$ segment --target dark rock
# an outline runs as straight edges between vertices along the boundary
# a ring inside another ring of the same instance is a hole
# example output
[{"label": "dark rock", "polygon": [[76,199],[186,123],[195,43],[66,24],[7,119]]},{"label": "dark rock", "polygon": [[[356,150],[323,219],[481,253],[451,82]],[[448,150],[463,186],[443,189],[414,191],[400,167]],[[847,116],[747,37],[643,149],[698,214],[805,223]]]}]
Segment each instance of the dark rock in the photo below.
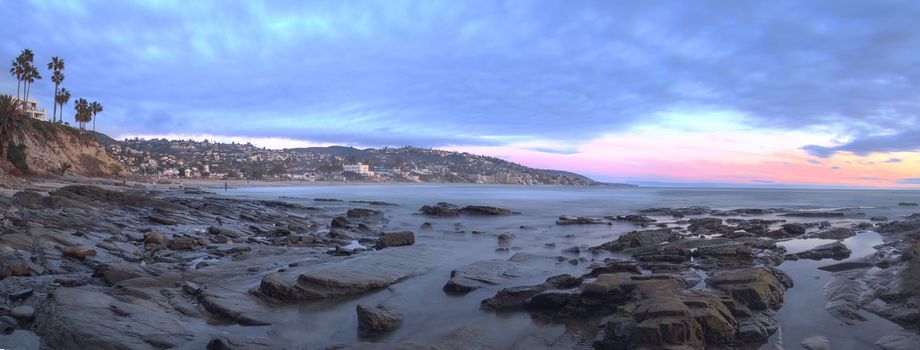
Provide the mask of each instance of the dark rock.
[{"label": "dark rock", "polygon": [[440,202],[435,205],[425,205],[420,209],[420,213],[431,216],[444,217],[454,217],[460,215],[460,208],[453,204],[444,202]]},{"label": "dark rock", "polygon": [[371,333],[386,332],[394,330],[402,324],[402,315],[387,308],[381,305],[374,307],[359,304],[356,307],[358,322],[358,327],[360,331]]},{"label": "dark rock", "polygon": [[351,222],[347,219],[344,217],[338,216],[333,219],[331,223],[331,227],[336,228],[348,228],[351,224]]},{"label": "dark rock", "polygon": [[460,209],[460,213],[471,215],[478,215],[499,216],[503,216],[512,215],[512,211],[507,209],[487,206],[467,206]]},{"label": "dark rock", "polygon": [[743,269],[714,272],[706,282],[711,287],[725,291],[732,297],[754,310],[778,309],[783,304],[783,297],[787,287],[783,284],[771,270],[766,268],[752,268],[750,269]]},{"label": "dark rock", "polygon": [[874,216],[869,218],[871,219],[869,220],[874,221],[888,221],[889,219],[888,217],[882,216]]},{"label": "dark rock", "polygon": [[103,281],[110,285],[126,280],[142,277],[149,276],[150,274],[138,265],[132,264],[102,264],[97,267],[93,274],[93,277],[98,277],[103,279]]},{"label": "dark rock", "polygon": [[12,308],[10,312],[10,316],[20,321],[30,321],[34,317],[35,311],[33,307],[27,305],[23,305]]},{"label": "dark rock", "polygon": [[656,230],[634,231],[622,235],[616,240],[605,243],[595,248],[611,251],[620,251],[626,249],[654,246],[666,242],[677,241],[681,236],[670,229],[654,229]]},{"label": "dark rock", "polygon": [[579,217],[565,216],[561,216],[557,219],[556,224],[561,225],[574,225],[597,224],[610,224],[610,222],[604,218],[590,217]]},{"label": "dark rock", "polygon": [[48,203],[44,197],[39,193],[32,191],[21,191],[14,194],[11,199],[13,203],[19,205],[28,209],[41,209],[47,207]]},{"label": "dark rock", "polygon": [[801,235],[805,233],[806,233],[806,229],[803,225],[799,224],[791,223],[790,224],[786,224],[782,225],[782,230],[783,230],[790,235]]},{"label": "dark rock", "polygon": [[818,267],[818,269],[831,272],[837,272],[858,269],[870,268],[874,266],[873,264],[866,262],[844,262],[840,263]]},{"label": "dark rock", "polygon": [[26,288],[20,290],[9,293],[8,298],[11,302],[13,302],[27,299],[33,295],[33,289],[31,288]]},{"label": "dark rock", "polygon": [[413,232],[409,231],[398,232],[386,233],[377,240],[375,247],[377,249],[383,249],[383,248],[400,246],[411,245],[415,243],[415,237]]},{"label": "dark rock", "polygon": [[816,260],[829,259],[841,260],[850,256],[851,252],[843,243],[838,242],[831,243],[820,245],[812,249],[802,252],[794,254],[786,254],[786,260],[807,259]]},{"label": "dark rock", "polygon": [[620,216],[616,216],[612,218],[619,221],[625,221],[634,223],[638,225],[648,225],[657,221],[648,217],[644,215],[622,215]]},{"label": "dark rock", "polygon": [[805,212],[795,212],[780,214],[779,216],[797,217],[814,218],[835,218],[844,217],[846,213],[838,212],[811,212],[807,211]]},{"label": "dark rock", "polygon": [[83,247],[66,247],[62,249],[62,256],[69,257],[80,260],[83,260],[88,257],[96,256],[97,252],[93,248]]},{"label": "dark rock", "polygon": [[176,250],[192,250],[196,249],[199,245],[199,243],[196,239],[189,237],[180,236],[175,238],[169,242],[169,248]]},{"label": "dark rock", "polygon": [[815,233],[812,236],[816,238],[827,239],[831,239],[840,240],[854,236],[856,234],[854,230],[847,228],[834,228],[828,230]]},{"label": "dark rock", "polygon": [[920,205],[920,204],[913,202],[899,202],[898,205],[901,206],[916,206]]},{"label": "dark rock", "polygon": [[0,316],[0,334],[6,335],[11,333],[19,327],[19,322],[14,318],[10,316]]}]

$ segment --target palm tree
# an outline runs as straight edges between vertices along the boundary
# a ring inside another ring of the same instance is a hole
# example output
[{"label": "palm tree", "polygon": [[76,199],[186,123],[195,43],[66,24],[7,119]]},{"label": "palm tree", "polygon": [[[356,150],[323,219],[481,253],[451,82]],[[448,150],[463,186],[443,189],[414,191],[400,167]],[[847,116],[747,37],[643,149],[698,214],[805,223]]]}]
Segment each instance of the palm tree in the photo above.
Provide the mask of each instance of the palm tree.
[{"label": "palm tree", "polygon": [[103,111],[103,107],[99,102],[95,101],[94,101],[89,105],[89,109],[92,115],[93,127],[93,132],[95,132],[96,117],[97,113],[99,113]]},{"label": "palm tree", "polygon": [[[59,91],[58,89],[60,84],[63,82],[64,78],[63,70],[64,68],[64,60],[56,56],[54,56],[51,61],[47,65],[48,69],[53,71],[52,80],[55,85],[54,96],[53,101],[56,101]],[[56,121],[57,111],[57,105],[55,102],[54,107],[52,123]]]},{"label": "palm tree", "polygon": [[65,88],[61,88],[55,101],[56,105],[60,105],[61,116],[60,117],[59,122],[63,122],[63,117],[64,111],[63,107],[68,103],[71,97],[71,92]]},{"label": "palm tree", "polygon": [[32,75],[34,58],[34,53],[29,49],[23,49],[20,54],[16,59],[22,71],[20,78],[23,83],[22,91],[23,89],[22,100],[23,100],[21,106],[24,107],[27,99],[27,92],[30,76]]},{"label": "palm tree", "polygon": [[31,85],[37,80],[42,79],[40,73],[36,67],[30,64],[26,74],[27,78],[26,82],[28,83],[27,88],[25,91],[25,97],[24,99],[27,104],[28,99],[31,89]]},{"label": "palm tree", "polygon": [[75,112],[76,110],[75,118],[75,122],[78,122],[80,125],[80,130],[85,130],[85,123],[91,119],[91,112],[89,108],[89,104],[87,100],[83,98],[75,100]]},{"label": "palm tree", "polygon": [[22,84],[22,76],[24,72],[23,67],[21,64],[21,60],[17,57],[18,58],[11,61],[11,66],[9,70],[11,76],[15,77],[17,81],[17,91],[16,98],[19,99],[20,95],[20,87]]},{"label": "palm tree", "polygon": [[[4,94],[0,96],[0,148],[2,148],[2,152],[0,152],[0,157],[4,160],[8,160],[8,150],[11,143],[15,144],[20,143],[26,138],[26,121],[22,111],[19,107],[20,101],[9,95]],[[2,160],[0,164],[5,164]]]}]

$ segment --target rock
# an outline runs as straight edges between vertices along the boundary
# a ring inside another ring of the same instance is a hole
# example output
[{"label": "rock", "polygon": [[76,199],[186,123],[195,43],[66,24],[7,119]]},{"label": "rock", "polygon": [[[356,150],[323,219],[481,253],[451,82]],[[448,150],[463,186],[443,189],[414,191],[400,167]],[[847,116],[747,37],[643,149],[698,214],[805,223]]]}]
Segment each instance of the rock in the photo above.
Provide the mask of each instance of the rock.
[{"label": "rock", "polygon": [[475,262],[455,270],[451,271],[451,277],[448,282],[444,285],[443,290],[448,293],[455,294],[464,294],[476,289],[492,285],[505,283],[517,278],[535,275],[541,271],[538,267],[533,266],[537,259],[548,261],[550,260],[542,257],[532,257],[528,254],[518,253],[513,256],[508,260],[494,259]]},{"label": "rock", "polygon": [[512,211],[507,209],[487,206],[467,206],[460,209],[461,213],[469,215],[478,215],[499,216],[503,216],[512,215]]},{"label": "rock", "polygon": [[35,311],[33,307],[26,305],[22,305],[24,306],[19,306],[12,308],[10,312],[10,316],[20,321],[30,321],[34,316]]},{"label": "rock", "polygon": [[96,256],[97,252],[94,249],[86,247],[65,247],[62,251],[62,256],[69,257],[80,260],[84,260],[87,257]]},{"label": "rock", "polygon": [[144,244],[156,244],[164,246],[168,243],[168,239],[163,235],[159,233],[152,232],[148,232],[144,234]]},{"label": "rock", "polygon": [[802,252],[794,254],[787,254],[785,259],[789,260],[804,259],[819,260],[831,258],[831,259],[840,260],[844,259],[850,256],[851,252],[842,242],[834,242],[817,246],[815,248]]},{"label": "rock", "polygon": [[292,268],[282,273],[269,274],[263,278],[258,289],[259,294],[281,301],[292,302],[323,299],[358,294],[392,285],[404,279],[424,273],[434,265],[434,257],[437,251],[427,247],[412,245],[413,246],[395,247],[362,254],[348,259]]},{"label": "rock", "polygon": [[14,318],[10,316],[0,316],[0,334],[7,335],[13,332],[19,326],[19,322]]},{"label": "rock", "polygon": [[217,226],[209,226],[207,230],[208,234],[213,235],[218,235],[226,237],[232,239],[236,239],[241,237],[243,235],[240,232],[226,228]]},{"label": "rock", "polygon": [[778,322],[768,313],[757,313],[751,317],[742,321],[741,322],[738,328],[738,337],[739,339],[748,343],[765,343],[779,328]]},{"label": "rock", "polygon": [[649,218],[648,216],[642,215],[619,215],[612,218],[619,221],[625,221],[644,226],[656,222],[657,220]]},{"label": "rock", "polygon": [[47,203],[44,197],[39,193],[32,191],[21,191],[14,194],[11,199],[13,203],[29,209],[41,209],[47,207]]},{"label": "rock", "polygon": [[8,294],[8,299],[12,302],[23,300],[27,299],[33,295],[33,289],[31,288],[27,288],[12,292]]},{"label": "rock", "polygon": [[426,205],[420,208],[420,213],[431,216],[444,217],[454,217],[460,215],[460,208],[453,204],[444,202],[440,202],[435,205]]},{"label": "rock", "polygon": [[348,210],[346,214],[347,218],[367,218],[381,216],[383,212],[376,210],[361,208],[354,208]]},{"label": "rock", "polygon": [[920,204],[919,204],[915,202],[899,202],[898,205],[901,206],[916,206],[920,205]]},{"label": "rock", "polygon": [[714,272],[706,282],[711,287],[725,291],[733,298],[754,310],[778,309],[783,304],[783,297],[787,287],[777,277],[774,272],[766,268],[749,268]]},{"label": "rock", "polygon": [[874,217],[870,217],[870,221],[888,221],[889,219],[888,217],[882,216],[872,216]]},{"label": "rock", "polygon": [[420,229],[427,230],[432,228],[432,224],[429,222],[425,222],[420,225]]},{"label": "rock", "polygon": [[512,238],[512,236],[506,233],[502,233],[504,234],[499,234],[497,237],[498,241],[502,242],[511,240]]},{"label": "rock", "polygon": [[598,224],[611,224],[607,219],[594,217],[580,217],[564,216],[560,216],[555,223],[558,225],[575,225]]},{"label": "rock", "polygon": [[831,272],[838,272],[856,269],[864,269],[872,267],[876,265],[866,262],[858,262],[851,261],[845,262],[818,267],[818,269]]},{"label": "rock", "polygon": [[908,330],[900,330],[895,333],[884,336],[878,339],[875,343],[878,347],[884,350],[912,350],[916,349],[917,344],[920,344],[920,336],[912,331]]},{"label": "rock", "polygon": [[98,277],[103,279],[103,281],[110,285],[126,280],[136,278],[149,276],[149,273],[139,266],[135,264],[102,264],[97,267],[93,274],[93,277]]},{"label": "rock", "polygon": [[804,212],[795,212],[780,214],[779,216],[797,217],[814,218],[835,218],[844,217],[846,213],[840,212],[820,212],[806,211]]},{"label": "rock", "polygon": [[59,349],[140,349],[163,348],[188,348],[193,334],[186,330],[178,321],[174,311],[168,311],[154,301],[122,294],[116,298],[90,286],[75,288],[59,288],[42,304],[37,312],[35,331],[43,336],[43,341],[48,348]]},{"label": "rock", "polygon": [[360,304],[356,306],[359,331],[371,333],[387,332],[396,329],[402,322],[402,315],[387,308],[381,305],[374,307]]},{"label": "rock", "polygon": [[885,224],[881,224],[879,231],[881,233],[898,233],[913,232],[920,231],[920,219],[910,219],[908,220],[896,221],[889,223]]},{"label": "rock", "polygon": [[175,238],[169,242],[169,248],[176,250],[193,250],[198,247],[199,243],[196,239],[189,237],[180,236]]},{"label": "rock", "polygon": [[179,223],[177,220],[160,215],[154,214],[152,214],[148,216],[148,217],[151,222],[154,223],[162,225],[178,225]]},{"label": "rock", "polygon": [[271,323],[252,313],[251,304],[248,300],[239,300],[235,294],[233,297],[228,297],[214,293],[201,291],[199,288],[198,299],[201,306],[213,315],[231,320],[241,325],[248,326],[253,326],[270,325]]},{"label": "rock", "polygon": [[401,246],[411,245],[415,243],[415,237],[413,232],[409,231],[404,231],[400,232],[396,232],[386,233],[377,240],[375,247],[377,249],[384,249],[382,248]]},{"label": "rock", "polygon": [[344,217],[338,216],[333,219],[331,223],[331,227],[336,228],[348,228],[351,224],[351,222],[347,219]]},{"label": "rock", "polygon": [[790,235],[801,235],[805,233],[806,231],[806,227],[800,224],[790,223],[791,224],[786,224],[782,225],[782,229]]},{"label": "rock", "polygon": [[656,230],[634,231],[621,235],[617,240],[605,243],[595,248],[611,251],[619,251],[627,249],[654,246],[666,242],[677,241],[681,236],[670,229],[654,229]]},{"label": "rock", "polygon": [[278,349],[277,344],[272,344],[268,339],[256,338],[234,335],[226,335],[211,339],[207,344],[205,350],[239,350],[262,349],[266,350],[273,349]]},{"label": "rock", "polygon": [[840,240],[854,236],[856,234],[854,230],[847,228],[835,228],[819,232],[811,235],[816,238]]},{"label": "rock", "polygon": [[804,350],[831,350],[829,338],[822,336],[813,336],[802,340],[801,344]]}]

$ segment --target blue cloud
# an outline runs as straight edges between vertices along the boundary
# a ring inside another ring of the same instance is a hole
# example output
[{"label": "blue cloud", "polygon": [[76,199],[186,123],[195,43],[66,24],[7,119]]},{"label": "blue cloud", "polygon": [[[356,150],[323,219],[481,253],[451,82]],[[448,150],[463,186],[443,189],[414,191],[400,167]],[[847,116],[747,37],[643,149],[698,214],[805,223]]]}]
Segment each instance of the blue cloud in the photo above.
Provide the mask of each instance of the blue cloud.
[{"label": "blue cloud", "polygon": [[920,184],[920,178],[903,178],[905,179],[900,179],[896,181],[897,183],[902,184]]},{"label": "blue cloud", "polygon": [[[666,6],[643,2],[603,2],[567,3],[484,1],[252,2],[248,1],[118,1],[116,2],[1,1],[0,57],[12,58],[23,48],[33,48],[42,64],[55,54],[67,60],[65,86],[77,96],[98,100],[106,106],[98,127],[109,134],[202,133],[241,136],[270,136],[365,145],[482,145],[529,137],[576,144],[597,136],[652,122],[655,112],[700,106],[737,111],[750,117],[751,126],[790,129],[819,125],[837,125],[853,136],[851,143],[830,147],[809,146],[807,152],[823,158],[841,150],[857,153],[916,149],[920,144],[916,119],[920,106],[914,102],[919,74],[913,48],[920,47],[916,25],[920,3],[811,1],[729,2],[700,7],[676,3]],[[33,95],[48,102],[53,88],[48,80],[36,84]],[[16,83],[4,74],[0,89],[13,92]],[[903,130],[904,137],[889,130]]]}]

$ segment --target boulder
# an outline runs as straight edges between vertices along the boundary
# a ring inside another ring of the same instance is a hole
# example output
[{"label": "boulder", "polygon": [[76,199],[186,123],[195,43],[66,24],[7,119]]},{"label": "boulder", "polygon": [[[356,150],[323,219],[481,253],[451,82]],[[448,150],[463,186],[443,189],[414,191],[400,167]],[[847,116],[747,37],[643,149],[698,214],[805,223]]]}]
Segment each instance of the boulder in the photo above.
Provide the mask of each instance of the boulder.
[{"label": "boulder", "polygon": [[13,203],[28,209],[41,209],[47,207],[47,200],[40,193],[32,191],[21,191],[14,194],[11,199]]},{"label": "boulder", "polygon": [[787,287],[776,275],[773,270],[765,268],[750,268],[713,272],[706,282],[711,287],[727,292],[731,297],[754,310],[778,309],[783,304],[783,297]]},{"label": "boulder", "polygon": [[375,307],[359,304],[356,307],[358,322],[358,327],[360,331],[370,333],[388,332],[393,330],[400,326],[402,322],[402,315],[384,306],[380,305]]},{"label": "boulder", "polygon": [[803,225],[794,223],[788,223],[790,224],[786,224],[782,225],[782,230],[783,230],[790,235],[801,235],[805,233],[807,228]]},{"label": "boulder", "polygon": [[469,215],[476,215],[499,216],[505,216],[514,214],[512,211],[507,209],[487,206],[467,206],[460,209],[461,213]]},{"label": "boulder", "polygon": [[592,217],[579,217],[565,216],[565,215],[559,217],[556,222],[557,225],[577,225],[600,224],[610,224],[610,221],[604,218]]},{"label": "boulder", "polygon": [[802,340],[801,344],[804,350],[831,350],[830,343],[828,338],[824,336],[813,336]]},{"label": "boulder", "polygon": [[191,237],[180,236],[175,238],[169,242],[169,248],[176,250],[194,250],[199,246],[199,242],[195,239]]},{"label": "boulder", "polygon": [[454,217],[460,215],[460,208],[453,204],[445,202],[440,202],[434,205],[426,205],[419,209],[421,214],[432,216],[443,217]]},{"label": "boulder", "polygon": [[819,245],[812,249],[803,252],[792,254],[787,254],[785,259],[789,260],[806,259],[816,260],[831,259],[840,260],[850,257],[851,251],[842,242],[833,242],[827,244]]},{"label": "boulder", "polygon": [[605,243],[595,248],[611,251],[619,251],[627,249],[653,246],[667,242],[676,241],[682,237],[670,229],[654,229],[656,230],[634,231],[622,235],[616,240]]},{"label": "boulder", "polygon": [[351,222],[347,219],[346,218],[341,216],[337,216],[332,220],[331,225],[332,228],[348,228],[351,224]]},{"label": "boulder", "polygon": [[825,239],[829,239],[840,240],[848,238],[853,236],[856,234],[855,231],[849,228],[841,228],[834,228],[827,230],[815,233],[812,236],[816,238]]},{"label": "boulder", "polygon": [[25,305],[15,307],[10,310],[10,316],[22,322],[29,321],[33,319],[35,312],[34,308],[31,306]]},{"label": "boulder", "polygon": [[415,237],[413,232],[409,231],[402,231],[400,232],[396,232],[386,233],[379,238],[378,239],[375,246],[376,249],[384,249],[382,248],[401,246],[411,245],[415,243]]},{"label": "boulder", "polygon": [[73,259],[83,260],[87,257],[96,256],[97,252],[93,248],[83,247],[66,247],[62,249],[62,255],[66,257],[75,258]]},{"label": "boulder", "polygon": [[348,210],[346,214],[347,218],[367,218],[380,216],[384,213],[382,211],[362,208],[354,208]]},{"label": "boulder", "polygon": [[136,278],[149,276],[150,274],[138,265],[134,264],[102,264],[97,267],[93,273],[93,277],[101,278],[104,282],[110,285],[126,280]]}]

